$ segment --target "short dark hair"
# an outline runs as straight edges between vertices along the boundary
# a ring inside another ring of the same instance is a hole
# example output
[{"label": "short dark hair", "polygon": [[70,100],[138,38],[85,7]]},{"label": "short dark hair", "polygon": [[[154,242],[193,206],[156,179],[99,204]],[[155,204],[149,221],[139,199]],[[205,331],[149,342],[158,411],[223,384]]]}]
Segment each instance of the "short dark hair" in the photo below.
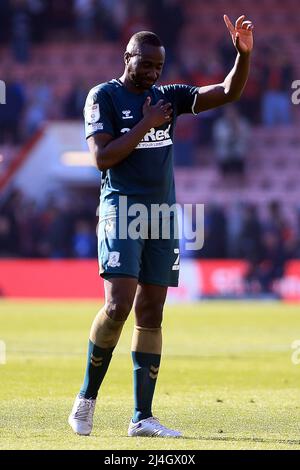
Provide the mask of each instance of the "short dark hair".
[{"label": "short dark hair", "polygon": [[134,44],[141,47],[141,46],[145,44],[154,46],[159,47],[163,47],[162,41],[160,39],[155,33],[147,31],[142,31],[135,33],[130,39],[130,40],[128,44]]}]

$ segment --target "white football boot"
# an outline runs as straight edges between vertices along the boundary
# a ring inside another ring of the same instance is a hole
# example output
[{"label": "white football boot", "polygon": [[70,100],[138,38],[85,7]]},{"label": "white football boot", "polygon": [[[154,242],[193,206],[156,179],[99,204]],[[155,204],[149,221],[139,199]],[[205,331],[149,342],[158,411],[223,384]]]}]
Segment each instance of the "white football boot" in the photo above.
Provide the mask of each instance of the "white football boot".
[{"label": "white football boot", "polygon": [[136,423],[130,422],[128,430],[128,436],[135,437],[144,436],[153,437],[176,438],[182,437],[182,434],[178,431],[169,429],[162,425],[156,417],[150,417],[139,421]]},{"label": "white football boot", "polygon": [[93,425],[93,417],[95,409],[96,399],[87,399],[77,396],[75,401],[70,415],[68,419],[68,423],[76,434],[88,436],[91,433]]}]

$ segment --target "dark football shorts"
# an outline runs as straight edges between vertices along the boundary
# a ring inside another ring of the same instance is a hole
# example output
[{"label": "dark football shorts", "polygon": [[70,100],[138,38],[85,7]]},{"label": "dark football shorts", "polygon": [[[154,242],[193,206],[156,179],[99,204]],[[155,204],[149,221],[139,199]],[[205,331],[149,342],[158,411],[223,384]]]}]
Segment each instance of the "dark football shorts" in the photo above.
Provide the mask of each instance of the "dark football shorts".
[{"label": "dark football shorts", "polygon": [[140,283],[151,284],[163,286],[178,286],[179,270],[179,243],[178,236],[175,236],[177,220],[175,216],[171,216],[167,219],[157,219],[151,222],[146,219],[139,224],[135,218],[113,215],[103,216],[99,218],[98,232],[98,248],[99,274],[105,279],[113,277],[121,277],[125,276],[137,278]]}]

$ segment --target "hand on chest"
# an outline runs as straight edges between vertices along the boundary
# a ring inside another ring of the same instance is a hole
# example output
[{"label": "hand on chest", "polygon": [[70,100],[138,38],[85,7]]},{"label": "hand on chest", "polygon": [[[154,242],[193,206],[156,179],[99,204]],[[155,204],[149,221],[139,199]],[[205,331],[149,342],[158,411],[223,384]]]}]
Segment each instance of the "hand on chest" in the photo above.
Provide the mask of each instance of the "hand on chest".
[{"label": "hand on chest", "polygon": [[[121,134],[130,130],[137,124],[141,121],[144,115],[143,112],[143,107],[145,100],[145,96],[138,96],[131,99],[116,99],[114,102],[114,115],[117,131]],[[167,122],[157,126],[153,127],[152,134],[155,128],[161,138],[163,138],[162,133],[168,129],[169,130],[172,123]],[[153,104],[159,101],[160,97],[153,100]]]}]

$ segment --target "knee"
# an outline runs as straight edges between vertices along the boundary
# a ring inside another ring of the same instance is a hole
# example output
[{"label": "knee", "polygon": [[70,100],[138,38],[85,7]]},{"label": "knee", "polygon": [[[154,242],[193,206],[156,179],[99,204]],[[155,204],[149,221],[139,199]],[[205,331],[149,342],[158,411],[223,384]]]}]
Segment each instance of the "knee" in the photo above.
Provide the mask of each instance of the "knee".
[{"label": "knee", "polygon": [[148,328],[159,328],[161,325],[163,317],[163,312],[164,304],[156,301],[150,301],[141,301],[136,304],[135,307],[136,324],[141,327]]},{"label": "knee", "polygon": [[132,303],[129,300],[125,299],[113,299],[115,300],[110,300],[106,302],[105,307],[105,311],[108,316],[113,320],[118,321],[126,321],[127,318],[130,312],[132,307]]}]

